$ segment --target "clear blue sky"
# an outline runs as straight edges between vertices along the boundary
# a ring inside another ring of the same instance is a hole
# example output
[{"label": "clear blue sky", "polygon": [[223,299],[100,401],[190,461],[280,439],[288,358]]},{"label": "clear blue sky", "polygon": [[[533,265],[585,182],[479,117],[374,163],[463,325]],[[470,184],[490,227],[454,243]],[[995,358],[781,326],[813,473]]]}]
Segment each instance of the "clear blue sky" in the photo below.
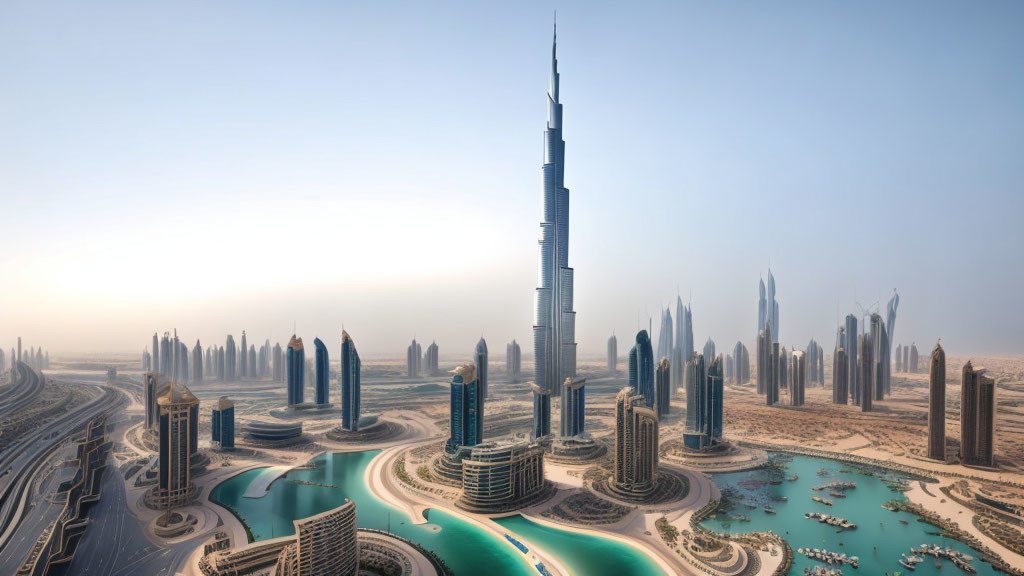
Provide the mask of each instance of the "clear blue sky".
[{"label": "clear blue sky", "polygon": [[1017,2],[784,2],[548,3],[122,2],[23,2],[0,3],[0,270],[0,345],[19,336],[57,351],[129,351],[143,348],[152,332],[177,326],[185,337],[222,342],[226,332],[285,340],[294,320],[302,337],[320,336],[336,347],[343,322],[363,351],[401,353],[409,338],[437,339],[443,355],[468,355],[482,332],[498,356],[508,338],[530,341],[552,11],[558,9],[568,186],[572,197],[570,260],[576,271],[577,338],[583,353],[600,353],[612,329],[625,341],[678,292],[692,296],[696,339],[714,338],[722,346],[755,336],[758,277],[771,265],[778,282],[783,342],[803,346],[813,336],[831,350],[837,316],[901,290],[896,342],[917,341],[924,352],[941,335],[949,353],[1024,353],[1024,4]]}]

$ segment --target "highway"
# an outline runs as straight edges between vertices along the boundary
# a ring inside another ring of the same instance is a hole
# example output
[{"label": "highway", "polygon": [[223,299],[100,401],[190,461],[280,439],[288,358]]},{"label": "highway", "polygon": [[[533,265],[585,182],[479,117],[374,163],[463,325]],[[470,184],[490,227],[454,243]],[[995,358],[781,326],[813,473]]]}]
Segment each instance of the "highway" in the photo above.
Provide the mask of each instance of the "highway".
[{"label": "highway", "polygon": [[[27,436],[12,446],[0,456],[0,470],[9,470],[0,479],[0,555],[7,563],[11,557],[19,556],[23,559],[35,537],[29,538],[25,535],[13,538],[35,504],[33,492],[33,487],[41,470],[45,470],[45,465],[62,447],[67,439],[79,432],[90,420],[102,412],[115,413],[121,409],[127,400],[126,394],[114,389],[88,385],[98,392],[92,400],[57,418],[48,424],[44,430]],[[19,544],[7,549],[13,540]]]},{"label": "highway", "polygon": [[0,397],[0,420],[9,413],[13,413],[22,409],[35,401],[45,384],[45,378],[39,375],[23,362],[18,364],[19,378],[11,384],[11,388]]}]

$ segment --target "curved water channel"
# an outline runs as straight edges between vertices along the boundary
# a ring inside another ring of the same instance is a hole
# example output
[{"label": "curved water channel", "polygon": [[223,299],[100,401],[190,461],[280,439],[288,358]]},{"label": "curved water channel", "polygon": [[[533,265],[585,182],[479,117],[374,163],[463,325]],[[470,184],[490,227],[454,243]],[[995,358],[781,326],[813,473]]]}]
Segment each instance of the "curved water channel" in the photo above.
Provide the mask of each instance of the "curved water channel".
[{"label": "curved water channel", "polygon": [[[293,520],[304,518],[339,506],[348,498],[356,502],[359,527],[389,530],[437,553],[457,575],[521,576],[539,573],[526,558],[506,542],[478,526],[437,509],[427,511],[428,524],[413,525],[404,512],[378,499],[364,483],[366,469],[379,450],[360,452],[325,454],[310,460],[311,468],[293,470],[274,482],[265,496],[258,498],[244,498],[245,491],[264,469],[246,471],[219,484],[211,493],[211,500],[233,511],[250,530],[256,541],[294,534]],[[625,574],[664,575],[663,571],[646,555],[627,545],[605,538],[556,529],[531,522],[520,515],[497,521],[521,537],[522,544],[528,548],[538,542],[575,576],[619,576]]]},{"label": "curved water channel", "polygon": [[[911,555],[911,547],[932,544],[949,547],[973,556],[972,566],[983,576],[996,574],[991,565],[978,560],[979,553],[954,539],[941,537],[938,528],[918,520],[918,516],[905,512],[893,512],[882,508],[882,504],[901,495],[887,480],[896,479],[893,473],[873,468],[862,468],[830,460],[795,455],[780,471],[767,469],[711,475],[714,481],[733,504],[729,510],[703,522],[704,526],[718,532],[746,533],[751,531],[772,530],[786,539],[794,551],[794,563],[789,575],[802,575],[805,568],[823,564],[797,552],[798,548],[816,548],[859,557],[859,568],[844,567],[844,574],[911,574],[899,561],[903,554]],[[954,576],[963,573],[948,560],[942,560],[939,569],[934,556],[923,556],[924,561],[917,564],[913,574]],[[844,518],[856,524],[856,530],[843,530],[803,517],[806,512],[820,512]],[[812,490],[831,482],[855,482],[856,488],[845,491],[846,498],[831,496],[829,490]],[[831,501],[834,505],[829,506],[810,500],[815,496]],[[774,509],[775,514],[766,513],[765,506]]]}]

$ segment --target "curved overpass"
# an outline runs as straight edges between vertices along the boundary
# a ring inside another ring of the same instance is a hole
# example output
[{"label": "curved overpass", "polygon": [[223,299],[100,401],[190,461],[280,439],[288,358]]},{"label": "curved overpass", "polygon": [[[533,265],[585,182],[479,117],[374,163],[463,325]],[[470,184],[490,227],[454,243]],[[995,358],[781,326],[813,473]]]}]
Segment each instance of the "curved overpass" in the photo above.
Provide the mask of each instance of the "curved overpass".
[{"label": "curved overpass", "polygon": [[0,417],[20,410],[27,406],[37,399],[45,384],[45,377],[37,373],[22,361],[17,364],[19,378],[11,384],[9,389],[0,394]]}]

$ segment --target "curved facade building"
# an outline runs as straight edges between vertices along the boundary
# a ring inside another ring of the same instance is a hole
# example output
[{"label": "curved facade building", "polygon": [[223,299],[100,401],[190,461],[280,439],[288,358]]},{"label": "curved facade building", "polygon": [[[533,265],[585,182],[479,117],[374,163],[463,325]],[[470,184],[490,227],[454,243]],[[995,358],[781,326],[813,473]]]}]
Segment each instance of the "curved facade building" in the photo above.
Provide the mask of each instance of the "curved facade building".
[{"label": "curved facade building", "polygon": [[645,329],[637,333],[635,345],[630,353],[630,386],[639,394],[643,395],[648,408],[654,407],[655,401],[655,390],[654,357],[650,337]]},{"label": "curved facade building", "polygon": [[360,415],[361,391],[361,361],[353,341],[347,331],[342,330],[341,361],[342,428],[353,432],[358,431]]},{"label": "curved facade building", "polygon": [[488,395],[488,348],[485,340],[482,336],[476,345],[474,359],[476,367],[477,378],[480,385],[481,398],[486,399]]},{"label": "curved facade building", "polygon": [[246,425],[245,432],[254,440],[265,442],[281,442],[297,438],[302,435],[302,425],[301,421],[295,422],[281,422],[251,421]]},{"label": "curved facade building", "polygon": [[305,370],[304,349],[302,339],[293,334],[287,346],[286,359],[287,401],[289,406],[302,403],[304,398],[304,382]]},{"label": "curved facade building", "polygon": [[462,508],[474,511],[487,512],[502,511],[518,508],[528,503],[543,491],[544,485],[543,451],[538,444],[521,441],[512,443],[490,443],[477,446],[462,461],[463,470],[462,483],[463,492],[457,503]]},{"label": "curved facade building", "polygon": [[471,447],[481,443],[483,435],[483,402],[475,365],[471,364],[461,366],[455,369],[450,388],[450,436],[445,445],[446,452],[453,454],[458,451],[459,447]]},{"label": "curved facade building", "polygon": [[314,339],[315,357],[315,400],[317,405],[324,405],[329,403],[329,355],[326,345],[318,337]]},{"label": "curved facade building", "polygon": [[616,397],[614,471],[611,487],[615,491],[634,496],[641,496],[652,493],[657,484],[658,455],[658,419],[653,410],[635,404],[643,398],[627,387],[621,390]]},{"label": "curved facade building", "polygon": [[945,422],[945,413],[946,403],[945,396],[946,374],[946,360],[944,350],[937,341],[931,356],[930,371],[928,424],[928,440],[927,449],[929,458],[945,461],[946,455]]},{"label": "curved facade building", "polygon": [[548,105],[547,127],[544,134],[543,195],[543,218],[540,224],[539,249],[539,283],[535,293],[534,351],[535,370],[534,381],[540,387],[559,395],[563,380],[576,376],[575,313],[573,309],[573,269],[568,266],[569,214],[569,191],[564,185],[564,161],[565,145],[562,135],[562,105],[559,101],[559,76],[557,65],[555,36],[552,49],[550,88],[547,95]]},{"label": "curved facade building", "polygon": [[359,573],[359,551],[356,507],[353,501],[347,500],[344,504],[334,509],[303,519],[293,521],[295,532],[295,542],[282,549],[278,559],[277,573],[281,576],[351,576]]}]

